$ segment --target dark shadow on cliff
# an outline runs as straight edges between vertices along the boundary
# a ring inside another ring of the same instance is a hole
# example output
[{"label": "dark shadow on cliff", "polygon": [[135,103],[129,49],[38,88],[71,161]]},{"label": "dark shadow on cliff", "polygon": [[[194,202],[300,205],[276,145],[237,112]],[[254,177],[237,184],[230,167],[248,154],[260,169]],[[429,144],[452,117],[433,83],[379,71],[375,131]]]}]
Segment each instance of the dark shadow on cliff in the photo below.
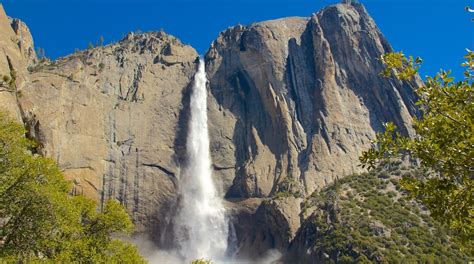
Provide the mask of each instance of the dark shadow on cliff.
[{"label": "dark shadow on cliff", "polygon": [[[235,145],[236,169],[235,177],[232,185],[225,195],[225,198],[237,198],[260,197],[261,195],[257,189],[249,189],[247,172],[245,167],[247,162],[256,156],[256,143],[252,131],[253,127],[257,132],[259,137],[265,145],[270,145],[268,141],[273,141],[274,135],[265,135],[264,130],[273,127],[270,117],[263,107],[263,101],[253,81],[240,64],[239,58],[234,57],[232,64],[236,67],[229,69],[226,62],[221,63],[213,75],[210,81],[210,92],[220,106],[230,111],[237,119],[232,139]],[[213,61],[206,57],[206,65]],[[271,152],[278,152],[275,148]],[[218,85],[225,82],[225,85]],[[242,50],[241,46],[238,50]],[[252,185],[257,187],[257,184]]]},{"label": "dark shadow on cliff", "polygon": [[[157,219],[152,224],[152,233],[148,235],[152,241],[162,250],[171,250],[176,249],[176,242],[174,232],[174,225],[173,221],[178,213],[179,197],[179,190],[178,175],[175,175],[172,179],[175,190],[174,196],[169,198],[160,208],[155,215],[160,217],[164,217],[164,219]],[[190,100],[194,79],[195,78],[191,78],[191,82],[183,89],[181,95],[182,101],[178,116],[178,120],[176,130],[176,136],[174,142],[173,141],[174,154],[172,158],[178,168],[182,168],[186,166],[186,144],[190,115]],[[179,171],[175,173],[179,174]]]}]

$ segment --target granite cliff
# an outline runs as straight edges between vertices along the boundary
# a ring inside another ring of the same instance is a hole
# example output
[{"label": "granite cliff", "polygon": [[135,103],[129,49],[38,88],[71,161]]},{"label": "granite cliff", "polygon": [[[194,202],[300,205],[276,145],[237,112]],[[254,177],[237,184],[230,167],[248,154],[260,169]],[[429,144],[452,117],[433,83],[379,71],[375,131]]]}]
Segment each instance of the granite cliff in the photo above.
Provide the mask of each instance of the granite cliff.
[{"label": "granite cliff", "polygon": [[[288,18],[229,28],[218,36],[205,56],[209,85],[208,113],[214,173],[232,217],[236,234],[238,254],[243,257],[261,256],[269,249],[286,250],[296,235],[305,217],[301,212],[304,199],[339,178],[360,171],[358,157],[387,121],[394,121],[404,133],[411,134],[411,118],[415,113],[413,87],[419,84],[383,78],[379,74],[383,66],[378,58],[392,48],[361,4],[338,4],[326,8],[307,18]],[[184,151],[189,111],[189,89],[197,64],[197,51],[164,32],[136,34],[131,33],[119,42],[78,52],[54,61],[36,58],[32,38],[26,25],[17,19],[9,19],[0,7],[0,75],[15,79],[14,87],[0,87],[0,107],[26,124],[29,136],[39,142],[38,152],[55,160],[74,184],[73,192],[83,193],[101,202],[109,198],[116,198],[126,206],[138,227],[138,232],[148,232],[157,243],[168,237],[177,198],[177,176],[184,162]]]}]

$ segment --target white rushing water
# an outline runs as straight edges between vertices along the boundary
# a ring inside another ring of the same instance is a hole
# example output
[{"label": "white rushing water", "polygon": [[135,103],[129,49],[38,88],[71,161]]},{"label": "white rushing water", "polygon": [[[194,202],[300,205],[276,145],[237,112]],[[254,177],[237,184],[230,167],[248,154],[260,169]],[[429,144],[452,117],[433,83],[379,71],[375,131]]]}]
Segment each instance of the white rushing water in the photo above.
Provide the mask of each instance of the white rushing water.
[{"label": "white rushing water", "polygon": [[177,218],[175,220],[175,232],[179,245],[179,253],[187,261],[200,258],[216,261],[223,260],[227,249],[229,228],[222,201],[215,187],[212,177],[211,160],[209,148],[209,138],[207,122],[207,91],[206,87],[207,81],[204,62],[201,58],[198,70],[194,78],[194,83],[190,103],[190,118],[187,139],[187,155],[188,163],[180,175],[180,205]]}]

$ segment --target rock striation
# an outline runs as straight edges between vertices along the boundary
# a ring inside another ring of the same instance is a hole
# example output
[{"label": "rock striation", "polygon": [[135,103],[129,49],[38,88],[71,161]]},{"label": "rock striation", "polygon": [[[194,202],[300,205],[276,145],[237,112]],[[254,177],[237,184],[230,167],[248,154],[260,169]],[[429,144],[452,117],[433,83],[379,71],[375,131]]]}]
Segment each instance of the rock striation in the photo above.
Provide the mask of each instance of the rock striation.
[{"label": "rock striation", "polygon": [[[414,87],[420,84],[420,79],[410,83],[380,77],[383,66],[379,59],[381,55],[393,50],[363,6],[359,4],[338,4],[326,8],[308,18],[295,17],[257,23],[247,26],[235,26],[221,33],[206,54],[207,69],[209,74],[211,98],[209,113],[210,119],[211,149],[216,170],[228,199],[266,198],[277,196],[282,193],[298,198],[308,196],[339,178],[361,171],[358,158],[363,150],[367,149],[377,133],[383,130],[383,123],[393,121],[404,134],[412,134],[412,116],[416,114]],[[278,199],[263,202],[250,218],[254,221],[242,221],[237,216],[237,222],[249,224],[237,236],[244,254],[250,257],[261,256],[269,249],[276,248],[284,251],[293,238],[301,222],[298,218],[302,210],[292,199]],[[244,208],[242,212],[245,217],[249,212]]]},{"label": "rock striation", "polygon": [[220,34],[206,55],[208,66],[211,91],[215,100],[210,112],[212,126],[214,159],[218,168],[233,168],[226,179],[232,183],[227,191],[227,197],[267,197],[278,192],[281,184],[288,180],[301,184],[301,191],[309,194],[333,181],[334,179],[360,170],[358,158],[362,150],[366,149],[377,132],[381,131],[383,122],[393,121],[406,133],[411,133],[411,115],[415,114],[413,84],[384,78],[378,75],[384,67],[377,58],[392,49],[362,5],[341,4],[328,7],[309,18],[287,18],[231,28]]},{"label": "rock striation", "polygon": [[166,226],[167,212],[176,199],[176,176],[179,171],[179,156],[185,144],[183,135],[178,131],[184,127],[186,117],[184,104],[188,86],[195,71],[194,61],[198,55],[194,49],[181,43],[175,38],[164,33],[135,34],[131,33],[118,43],[77,53],[50,63],[37,65],[29,75],[32,85],[24,88],[21,103],[26,114],[37,121],[39,141],[43,142],[41,152],[57,161],[67,177],[76,181],[75,191],[84,193],[102,202],[110,198],[115,198],[122,202],[130,211],[134,220],[142,231]]},{"label": "rock striation", "polygon": [[18,121],[22,121],[21,108],[18,101],[18,97],[17,88],[25,84],[27,76],[27,67],[34,62],[36,57],[33,46],[33,40],[29,31],[25,24],[19,20],[10,18],[6,15],[2,5],[0,3],[0,78],[2,81],[5,77],[9,79],[14,79],[14,85],[7,85],[0,81],[0,107]]},{"label": "rock striation", "polygon": [[[209,83],[208,112],[214,175],[225,197],[234,222],[238,255],[250,257],[261,256],[270,248],[285,250],[294,238],[304,220],[301,211],[303,199],[341,177],[360,171],[358,157],[387,121],[394,121],[403,133],[411,134],[411,117],[416,114],[414,88],[420,81],[403,82],[378,76],[384,67],[377,58],[393,50],[361,4],[338,4],[326,8],[308,18],[294,17],[229,28],[218,36],[205,55]],[[151,231],[154,240],[159,242],[166,235],[174,215],[178,183],[176,178],[183,163],[189,111],[189,89],[196,69],[198,53],[174,37],[162,32],[135,34],[131,33],[119,42],[78,52],[58,60],[37,59],[31,35],[26,25],[18,19],[9,19],[0,7],[0,75],[16,76],[14,90],[0,87],[0,107],[25,123],[29,136],[41,143],[38,152],[55,160],[74,184],[73,192],[86,194],[101,202],[110,198],[118,199],[128,208],[140,232]]]}]

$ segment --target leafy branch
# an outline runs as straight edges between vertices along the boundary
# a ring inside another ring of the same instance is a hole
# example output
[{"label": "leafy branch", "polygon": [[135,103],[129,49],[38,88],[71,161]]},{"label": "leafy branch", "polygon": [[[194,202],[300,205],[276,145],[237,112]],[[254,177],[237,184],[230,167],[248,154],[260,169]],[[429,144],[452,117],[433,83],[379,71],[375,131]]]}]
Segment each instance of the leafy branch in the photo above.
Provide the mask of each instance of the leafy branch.
[{"label": "leafy branch", "polygon": [[[410,192],[411,196],[422,202],[436,219],[449,225],[465,241],[474,236],[474,199],[473,195],[474,175],[474,104],[473,100],[474,60],[474,52],[468,51],[465,64],[464,80],[455,82],[450,71],[442,71],[433,77],[428,77],[424,84],[415,90],[418,97],[417,105],[422,113],[421,118],[414,120],[413,127],[416,135],[412,138],[404,136],[397,132],[395,124],[389,123],[385,124],[385,131],[378,134],[370,149],[362,153],[360,160],[365,168],[373,169],[379,162],[408,157],[418,160],[422,168],[426,168],[431,173],[414,177],[405,177],[402,182],[402,186]],[[392,76],[401,80],[410,80],[415,76],[420,66],[421,59],[406,58],[402,52],[384,54],[381,59],[387,68],[380,74],[387,77]]]}]

